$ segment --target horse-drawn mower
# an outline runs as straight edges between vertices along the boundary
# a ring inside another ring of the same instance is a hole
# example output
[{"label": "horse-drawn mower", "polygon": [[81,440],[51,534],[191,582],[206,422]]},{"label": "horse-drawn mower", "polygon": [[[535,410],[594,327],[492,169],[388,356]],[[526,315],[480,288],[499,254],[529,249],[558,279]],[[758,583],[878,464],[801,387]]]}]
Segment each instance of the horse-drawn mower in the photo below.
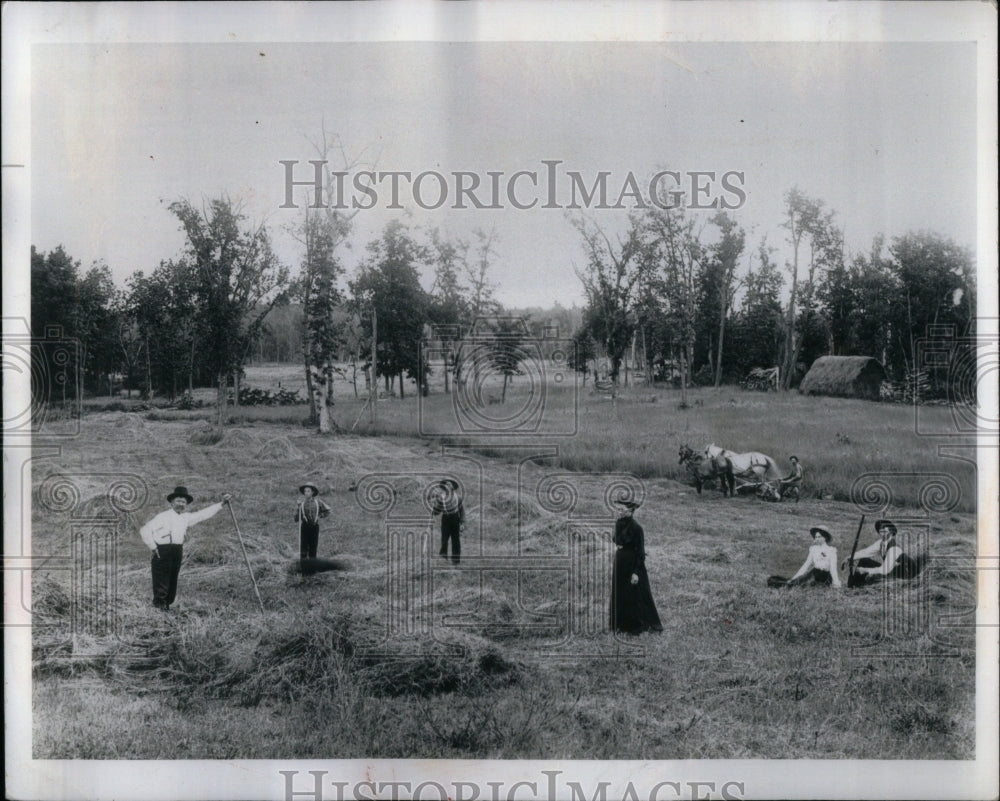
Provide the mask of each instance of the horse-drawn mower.
[{"label": "horse-drawn mower", "polygon": [[686,445],[681,446],[679,452],[679,463],[686,466],[700,495],[703,485],[714,483],[716,479],[720,480],[722,492],[733,496],[754,494],[763,500],[772,501],[794,498],[797,502],[800,496],[799,481],[782,478],[775,460],[760,452],[736,453],[711,444],[702,452],[697,452]]}]

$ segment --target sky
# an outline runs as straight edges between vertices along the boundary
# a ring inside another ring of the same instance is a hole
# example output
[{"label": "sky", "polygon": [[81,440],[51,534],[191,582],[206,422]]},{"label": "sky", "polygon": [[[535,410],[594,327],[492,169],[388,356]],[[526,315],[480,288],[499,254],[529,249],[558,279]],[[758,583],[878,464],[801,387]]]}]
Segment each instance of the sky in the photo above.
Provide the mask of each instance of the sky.
[{"label": "sky", "polygon": [[[502,196],[504,209],[454,209],[454,171],[473,172],[487,185],[489,172],[502,172],[501,186],[520,170],[535,173],[544,187],[546,160],[558,161],[562,206],[568,198],[565,171],[578,171],[588,185],[606,170],[612,199],[631,171],[641,183],[658,170],[716,172],[715,195],[723,172],[741,172],[745,202],[732,212],[754,246],[765,234],[781,261],[789,254],[782,223],[784,194],[794,186],[834,209],[851,252],[868,252],[873,238],[926,228],[976,248],[976,52],[974,43],[352,42],[354,43],[251,43],[37,44],[31,50],[31,243],[45,252],[60,244],[86,268],[103,259],[120,285],[133,270],[148,271],[182,251],[183,239],[167,205],[183,197],[198,203],[225,193],[241,203],[250,220],[267,224],[281,259],[296,270],[303,254],[290,232],[302,211],[280,208],[286,198],[283,160],[297,161],[295,180],[306,180],[322,129],[338,137],[352,162],[385,171],[440,172],[450,183],[448,200],[437,210],[418,208],[405,184],[399,209],[390,209],[386,182],[374,208],[360,211],[344,261],[350,274],[364,255],[364,247],[392,217],[470,240],[475,229],[497,230],[493,277],[499,300],[509,307],[584,304],[582,287],[574,271],[584,265],[584,250],[564,208],[542,208],[546,195],[519,178],[518,194],[540,198],[535,208],[520,211]],[[590,208],[587,213],[611,234],[623,228],[625,211]],[[433,204],[438,184],[432,178],[422,184],[423,206]]]}]

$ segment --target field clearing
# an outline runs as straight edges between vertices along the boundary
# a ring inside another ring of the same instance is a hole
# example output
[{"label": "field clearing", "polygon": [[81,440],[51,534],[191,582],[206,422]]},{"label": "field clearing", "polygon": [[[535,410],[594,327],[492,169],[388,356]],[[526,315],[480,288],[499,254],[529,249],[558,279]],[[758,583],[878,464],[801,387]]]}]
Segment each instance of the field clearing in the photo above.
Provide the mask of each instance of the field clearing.
[{"label": "field clearing", "polygon": [[[864,465],[858,425],[884,444],[885,469],[931,466],[919,437],[906,448],[899,407],[830,402],[812,430],[788,422],[808,409],[797,396],[695,392],[702,405],[677,410],[673,392],[642,402],[643,392],[615,401],[581,394],[579,437],[560,440],[558,456],[530,461],[455,452],[436,439],[360,434],[318,437],[306,426],[266,415],[304,415],[303,408],[240,410],[248,416],[214,445],[197,445],[206,424],[193,413],[86,414],[80,436],[34,464],[33,552],[67,556],[71,514],[44,506],[44,479],[60,472],[133,473],[149,485],[149,499],[123,519],[116,554],[118,636],[70,635],[67,575],[57,570],[37,570],[34,579],[34,757],[39,758],[193,759],[402,757],[523,759],[902,758],[968,759],[975,749],[975,652],[971,629],[933,627],[943,614],[965,615],[975,608],[975,518],[958,508],[930,515],[925,522],[933,558],[928,572],[912,583],[853,591],[765,588],[768,574],[791,575],[806,555],[809,525],[829,524],[840,554],[849,553],[859,517],[854,505],[822,496],[819,484],[799,503],[770,504],[695,490],[663,474],[676,465],[675,436],[696,439],[800,453],[809,477],[823,458],[812,453],[850,421],[856,423],[841,451]],[[602,470],[645,475],[646,500],[636,517],[646,530],[649,576],[665,631],[622,639],[600,630],[606,618],[611,520],[601,502]],[[230,490],[267,613],[258,610],[227,510],[191,531],[176,604],[166,616],[150,608],[149,553],[138,537],[138,525],[166,507],[163,497],[178,482],[190,488],[198,508]],[[302,578],[287,572],[297,550],[296,486],[313,479],[335,512],[321,527],[320,556],[343,556],[351,570]],[[447,472],[469,487],[461,569],[436,559],[437,532],[420,500],[427,482]],[[553,472],[564,473],[571,454],[579,461],[573,517],[588,521],[579,554],[591,574],[561,568],[574,549],[566,516],[543,507],[539,487]],[[411,572],[396,574],[375,490],[351,492],[352,484],[378,472],[394,485],[392,515],[410,532]],[[417,431],[416,398],[379,403],[379,431]],[[731,396],[759,415],[752,440],[735,438],[749,426],[726,409]],[[106,504],[98,478],[80,485],[80,499],[92,514]],[[361,403],[338,401],[336,419],[345,428],[357,416]],[[390,623],[403,619],[401,632],[388,636]],[[492,569],[488,557],[508,558]],[[869,524],[861,544],[875,538]]]},{"label": "field clearing", "polygon": [[[643,478],[687,480],[676,454],[683,443],[697,450],[713,442],[736,452],[759,451],[772,456],[787,473],[789,455],[797,454],[805,470],[803,493],[812,497],[850,501],[852,485],[867,475],[893,473],[891,506],[918,506],[922,486],[929,480],[940,484],[940,473],[951,477],[947,501],[940,504],[956,511],[976,512],[976,470],[966,461],[937,455],[942,438],[919,434],[914,406],[851,399],[803,396],[796,392],[768,393],[745,391],[735,387],[689,389],[689,408],[680,409],[681,391],[659,387],[634,386],[620,390],[616,400],[579,383],[553,382],[550,374],[542,395],[526,376],[514,379],[503,407],[499,405],[500,383],[494,375],[483,383],[485,427],[477,431],[474,420],[463,429],[456,420],[455,405],[471,404],[470,397],[444,393],[440,370],[431,376],[431,394],[418,400],[414,387],[405,399],[385,398],[379,401],[377,426],[372,430],[361,384],[361,399],[355,399],[350,383],[335,382],[333,418],[343,430],[357,424],[354,433],[417,436],[422,432],[448,444],[466,446],[473,442],[485,452],[499,456],[499,448],[520,439],[487,434],[493,420],[540,408],[541,432],[576,432],[569,436],[527,437],[534,444],[558,448],[559,453],[550,463],[576,471],[625,471]],[[306,423],[306,407],[262,408],[241,408],[233,422]],[[288,365],[270,365],[247,370],[247,385],[268,389],[289,385],[293,378]],[[954,429],[952,409],[942,405],[920,407],[921,431],[946,431]],[[210,409],[185,415],[210,419]]]}]

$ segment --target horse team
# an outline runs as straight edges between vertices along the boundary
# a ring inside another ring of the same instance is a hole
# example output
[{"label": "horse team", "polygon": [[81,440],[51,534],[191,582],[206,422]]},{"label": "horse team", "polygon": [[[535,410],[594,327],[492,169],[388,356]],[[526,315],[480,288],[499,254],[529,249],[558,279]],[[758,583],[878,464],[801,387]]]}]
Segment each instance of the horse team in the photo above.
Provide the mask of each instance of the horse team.
[{"label": "horse team", "polygon": [[703,485],[719,481],[724,495],[735,496],[737,492],[737,477],[742,483],[740,488],[750,487],[767,500],[777,500],[792,495],[797,499],[802,470],[795,455],[791,457],[792,471],[788,476],[783,475],[776,461],[768,455],[758,452],[738,453],[716,446],[713,442],[702,451],[695,451],[686,444],[681,445],[679,451],[679,464],[684,464],[695,483],[695,487],[700,495]]}]

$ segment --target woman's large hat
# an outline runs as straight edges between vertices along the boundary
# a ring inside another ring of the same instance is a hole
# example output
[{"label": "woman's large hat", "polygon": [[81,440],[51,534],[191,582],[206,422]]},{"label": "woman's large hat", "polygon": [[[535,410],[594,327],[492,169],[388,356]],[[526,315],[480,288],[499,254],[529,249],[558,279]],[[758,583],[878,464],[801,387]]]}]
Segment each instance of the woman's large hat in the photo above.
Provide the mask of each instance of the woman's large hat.
[{"label": "woman's large hat", "polygon": [[307,482],[299,486],[299,492],[303,494],[306,488],[311,488],[314,495],[320,495],[318,487],[314,484],[310,482]]},{"label": "woman's large hat", "polygon": [[810,536],[815,536],[816,533],[820,533],[824,538],[827,544],[831,544],[833,538],[829,531],[825,527],[819,526],[815,526],[810,528]]},{"label": "woman's large hat", "polygon": [[618,505],[633,511],[641,506],[641,502],[637,501],[628,493],[623,492],[616,497],[613,502]]},{"label": "woman's large hat", "polygon": [[185,498],[188,504],[193,503],[193,498],[184,486],[177,486],[172,493],[167,496],[168,503],[172,502],[176,498],[181,497]]},{"label": "woman's large hat", "polygon": [[875,522],[874,527],[877,532],[881,533],[881,528],[889,528],[894,536],[897,532],[897,527],[891,520],[885,519],[880,519]]}]

